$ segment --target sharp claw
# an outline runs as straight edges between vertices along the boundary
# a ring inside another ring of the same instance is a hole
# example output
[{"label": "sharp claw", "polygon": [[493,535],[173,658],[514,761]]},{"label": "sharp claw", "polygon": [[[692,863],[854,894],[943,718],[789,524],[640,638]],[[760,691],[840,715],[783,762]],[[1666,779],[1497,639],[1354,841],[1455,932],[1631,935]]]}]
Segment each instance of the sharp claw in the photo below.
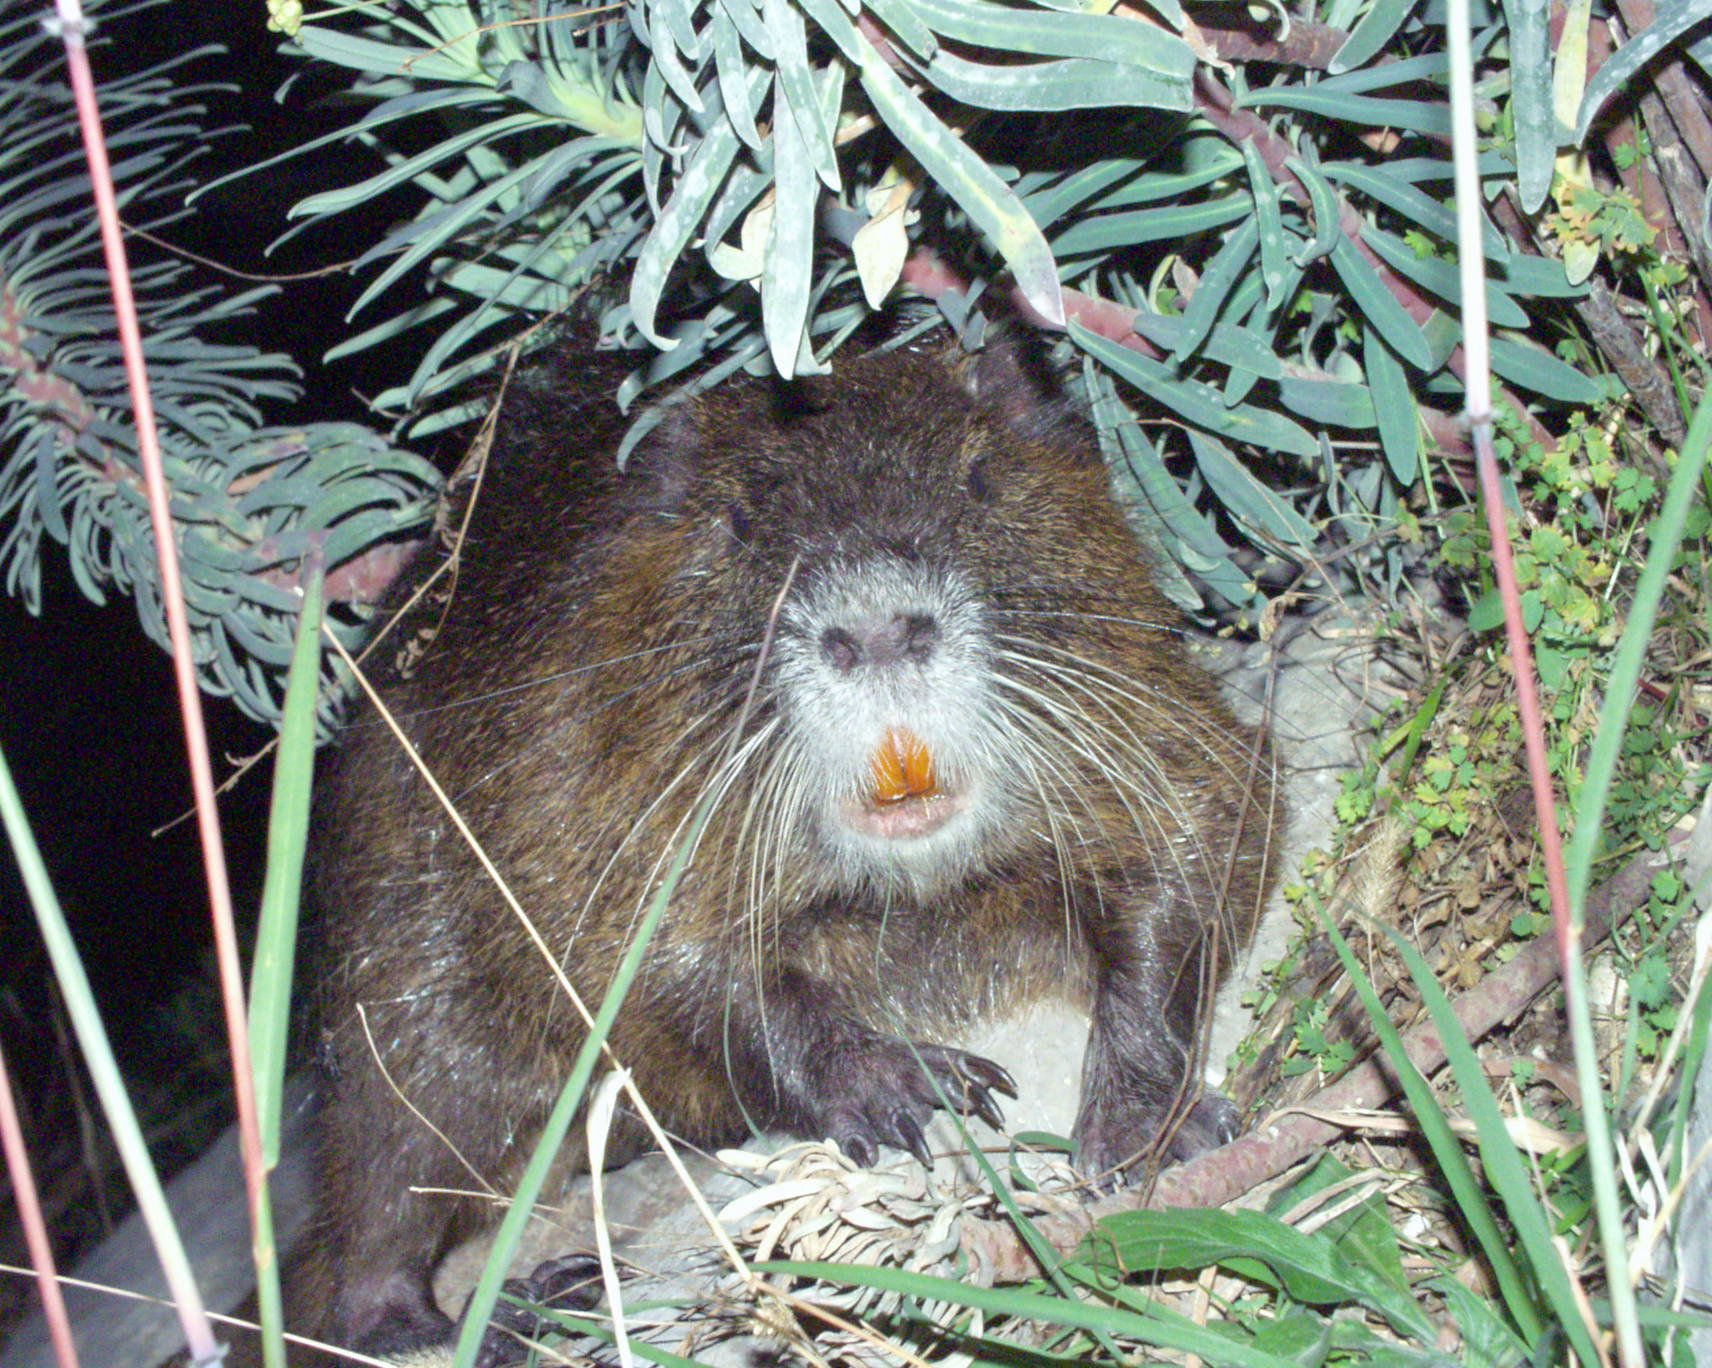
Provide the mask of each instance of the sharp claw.
[{"label": "sharp claw", "polygon": [[1004,1127],[1003,1113],[986,1086],[975,1084],[970,1087],[969,1098],[970,1109],[987,1124],[995,1130],[1002,1131]]},{"label": "sharp claw", "polygon": [[1001,1066],[980,1056],[966,1055],[959,1061],[961,1074],[971,1082],[1000,1091],[1013,1098],[1017,1097],[1017,1087],[1011,1075]]},{"label": "sharp claw", "polygon": [[933,1158],[920,1125],[910,1112],[901,1109],[893,1116],[893,1125],[904,1147],[925,1167],[931,1169],[933,1165]]},{"label": "sharp claw", "polygon": [[854,1162],[858,1167],[869,1168],[873,1167],[876,1155],[872,1142],[866,1137],[857,1133],[852,1133],[839,1139],[839,1145],[844,1154]]}]

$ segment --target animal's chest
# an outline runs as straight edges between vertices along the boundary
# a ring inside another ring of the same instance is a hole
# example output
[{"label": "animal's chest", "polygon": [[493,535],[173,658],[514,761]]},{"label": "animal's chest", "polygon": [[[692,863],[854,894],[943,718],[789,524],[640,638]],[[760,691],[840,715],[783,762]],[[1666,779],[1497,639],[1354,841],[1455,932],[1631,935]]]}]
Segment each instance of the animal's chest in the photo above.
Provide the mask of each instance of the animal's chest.
[{"label": "animal's chest", "polygon": [[1091,993],[1092,967],[1087,942],[1065,886],[1033,868],[992,871],[935,901],[903,903],[825,901],[782,921],[770,958],[775,973],[798,969],[822,982],[839,984],[850,1009],[876,1026],[942,1036],[947,1027],[986,1019],[1048,996],[1085,1005]]}]

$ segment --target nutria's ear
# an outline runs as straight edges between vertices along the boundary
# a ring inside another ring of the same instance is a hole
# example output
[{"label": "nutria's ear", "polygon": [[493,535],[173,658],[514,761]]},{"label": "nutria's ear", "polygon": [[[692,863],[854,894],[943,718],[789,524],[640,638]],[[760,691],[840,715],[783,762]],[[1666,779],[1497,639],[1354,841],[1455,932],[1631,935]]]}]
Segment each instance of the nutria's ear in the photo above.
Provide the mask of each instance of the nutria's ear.
[{"label": "nutria's ear", "polygon": [[964,358],[958,369],[964,387],[984,407],[993,410],[1021,434],[1034,439],[1086,440],[1090,434],[1086,417],[1065,388],[1063,376],[1052,363],[1045,342],[1037,331],[1018,322],[1006,322],[987,326],[979,350]]}]

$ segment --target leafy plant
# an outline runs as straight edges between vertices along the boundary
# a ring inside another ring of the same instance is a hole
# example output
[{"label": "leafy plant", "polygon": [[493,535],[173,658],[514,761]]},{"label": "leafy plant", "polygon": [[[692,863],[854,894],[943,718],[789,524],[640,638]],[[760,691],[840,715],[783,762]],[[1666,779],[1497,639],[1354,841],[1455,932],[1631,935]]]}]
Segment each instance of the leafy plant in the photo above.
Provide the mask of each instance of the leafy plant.
[{"label": "leafy plant", "polygon": [[[295,368],[287,358],[223,341],[271,290],[226,293],[194,280],[185,264],[142,257],[133,273],[184,568],[196,659],[205,689],[230,696],[255,717],[276,718],[296,620],[298,567],[312,542],[349,573],[368,549],[424,525],[440,480],[433,468],[374,433],[346,423],[265,426],[263,408],[295,397]],[[39,7],[11,1],[0,6],[0,180],[6,191],[0,212],[0,558],[8,591],[39,607],[43,537],[64,545],[79,589],[97,603],[112,589],[134,596],[144,629],[164,647],[166,633],[127,389],[70,95],[62,78],[63,46],[42,24]],[[112,82],[101,90],[122,209],[138,228],[157,229],[178,219],[204,133],[197,85],[181,82],[182,70],[209,57],[206,49]],[[115,29],[153,4],[108,7],[101,16]],[[361,620],[347,613],[339,628],[354,641]],[[325,730],[335,705],[324,700],[320,719]]]},{"label": "leafy plant", "polygon": [[[1441,89],[1446,72],[1439,7],[1334,5],[1307,35],[1269,34],[1176,4],[1016,7],[983,0],[886,0],[865,6],[818,0],[641,0],[627,11],[519,6],[504,0],[418,0],[304,22],[295,37],[306,57],[344,67],[371,107],[346,136],[383,151],[384,170],[294,211],[319,226],[405,183],[423,196],[417,216],[368,248],[362,263],[379,267],[365,303],[418,266],[429,270],[429,297],[346,343],[364,347],[433,325],[412,376],[382,399],[402,411],[430,405],[420,433],[464,414],[445,399],[527,320],[565,307],[598,273],[611,272],[623,297],[604,325],[640,351],[623,402],[652,388],[714,385],[739,368],[793,375],[826,369],[841,342],[900,285],[933,300],[957,328],[977,328],[982,295],[1004,295],[1046,325],[1067,327],[1117,476],[1166,549],[1193,577],[1174,586],[1190,606],[1252,613],[1287,576],[1320,574],[1334,548],[1340,576],[1374,568],[1393,586],[1411,554],[1400,542],[1375,540],[1426,472],[1423,425],[1448,445],[1461,365]],[[1519,223],[1485,224],[1499,372],[1540,406],[1597,402],[1612,388],[1527,340],[1536,319],[1585,291],[1524,241]],[[1492,193],[1515,185],[1519,155],[1529,205],[1542,201],[1555,150],[1531,72],[1507,106],[1521,141],[1495,137],[1481,164]],[[1476,46],[1493,91],[1502,91],[1507,59],[1545,39],[1529,20],[1481,9]]]}]

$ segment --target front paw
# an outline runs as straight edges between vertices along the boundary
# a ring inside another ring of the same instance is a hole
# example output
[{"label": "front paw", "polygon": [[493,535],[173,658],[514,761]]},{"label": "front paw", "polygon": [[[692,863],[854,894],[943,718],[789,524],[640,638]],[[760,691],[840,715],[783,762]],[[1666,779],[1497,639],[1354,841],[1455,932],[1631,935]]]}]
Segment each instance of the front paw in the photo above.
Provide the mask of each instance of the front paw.
[{"label": "front paw", "polygon": [[1152,1105],[1137,1099],[1088,1098],[1073,1133],[1080,1146],[1080,1171],[1104,1185],[1121,1186],[1127,1171],[1142,1160],[1157,1155],[1172,1162],[1188,1160],[1230,1142],[1241,1133],[1241,1111],[1220,1093],[1206,1091],[1185,1111],[1171,1099]]},{"label": "front paw", "polygon": [[829,1052],[814,1082],[811,1130],[836,1142],[844,1154],[865,1168],[874,1164],[880,1143],[910,1152],[927,1168],[933,1163],[924,1132],[942,1097],[959,1114],[979,1116],[996,1129],[1003,1128],[1003,1115],[993,1095],[995,1091],[1016,1097],[1015,1083],[1002,1067],[983,1057],[952,1048],[865,1034]]},{"label": "front paw", "polygon": [[578,1254],[541,1263],[527,1278],[509,1279],[502,1285],[502,1292],[517,1301],[501,1299],[495,1306],[476,1357],[476,1368],[497,1368],[527,1361],[533,1339],[555,1327],[555,1323],[537,1312],[537,1307],[553,1310],[589,1310],[600,1303],[603,1293],[598,1259],[590,1255]]}]

